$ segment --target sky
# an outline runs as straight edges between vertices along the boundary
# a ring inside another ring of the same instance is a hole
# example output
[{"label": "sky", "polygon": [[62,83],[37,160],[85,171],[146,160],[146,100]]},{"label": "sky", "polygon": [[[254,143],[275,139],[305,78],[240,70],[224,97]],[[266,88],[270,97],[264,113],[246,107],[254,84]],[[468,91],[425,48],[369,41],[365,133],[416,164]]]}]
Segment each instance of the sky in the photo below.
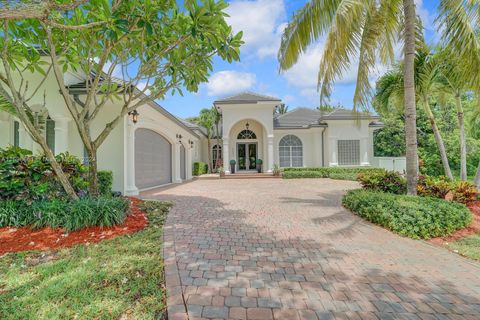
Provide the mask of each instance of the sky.
[{"label": "sky", "polygon": [[[230,5],[226,10],[230,17],[226,19],[235,32],[243,31],[245,44],[240,48],[241,58],[239,62],[230,63],[222,61],[219,57],[214,59],[214,68],[209,78],[208,83],[202,84],[196,93],[184,92],[184,96],[176,94],[158,102],[171,113],[179,117],[184,118],[197,115],[202,108],[208,108],[212,106],[213,101],[245,91],[251,91],[280,98],[291,110],[298,107],[316,108],[319,104],[319,95],[317,91],[317,72],[323,49],[322,39],[311,45],[307,51],[291,69],[283,73],[279,73],[277,55],[282,32],[294,12],[304,6],[307,0],[230,0]],[[350,109],[352,105],[356,74],[356,66],[353,62],[349,71],[345,72],[344,77],[336,82],[330,101],[333,106],[339,104]],[[426,39],[428,43],[434,43],[439,40],[434,22],[438,0],[415,0],[418,14],[424,23]],[[372,84],[389,66],[378,66],[376,71],[371,78]],[[396,52],[397,56],[402,53]]]}]

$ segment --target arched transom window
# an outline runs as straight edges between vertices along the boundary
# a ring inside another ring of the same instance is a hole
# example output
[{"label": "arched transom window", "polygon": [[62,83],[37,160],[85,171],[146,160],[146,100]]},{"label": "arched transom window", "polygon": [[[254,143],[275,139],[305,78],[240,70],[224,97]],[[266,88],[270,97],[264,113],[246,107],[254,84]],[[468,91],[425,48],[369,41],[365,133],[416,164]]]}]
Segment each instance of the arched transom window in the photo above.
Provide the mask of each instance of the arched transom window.
[{"label": "arched transom window", "polygon": [[303,167],[303,148],[301,140],[297,136],[293,135],[286,135],[280,140],[279,147],[279,157],[280,167]]},{"label": "arched transom window", "polygon": [[256,134],[252,131],[248,129],[247,129],[240,132],[237,137],[238,140],[253,139],[257,139]]}]

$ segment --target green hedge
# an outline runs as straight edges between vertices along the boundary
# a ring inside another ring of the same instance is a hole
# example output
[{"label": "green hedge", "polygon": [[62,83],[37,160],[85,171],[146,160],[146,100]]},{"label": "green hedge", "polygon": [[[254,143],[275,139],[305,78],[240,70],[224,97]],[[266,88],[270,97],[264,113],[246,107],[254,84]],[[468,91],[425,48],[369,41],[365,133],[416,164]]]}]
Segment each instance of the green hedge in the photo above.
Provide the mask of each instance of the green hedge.
[{"label": "green hedge", "polygon": [[344,206],[365,219],[389,229],[394,232],[407,237],[428,239],[430,238],[448,235],[459,229],[463,228],[469,225],[472,219],[471,213],[464,205],[439,199],[427,197],[415,197],[404,195],[398,195],[374,191],[360,189],[348,192],[344,197],[342,202]]},{"label": "green hedge", "polygon": [[193,165],[193,175],[196,176],[197,176],[208,173],[208,167],[207,163],[201,162],[194,162]]},{"label": "green hedge", "polygon": [[111,171],[98,171],[98,176],[99,188],[100,194],[105,195],[111,195],[113,182],[113,172]]},{"label": "green hedge", "polygon": [[283,178],[287,179],[310,178],[328,178],[340,180],[357,180],[357,176],[361,173],[376,172],[383,172],[386,170],[379,168],[353,167],[354,168],[331,167],[314,167],[310,168],[285,168],[283,174]]},{"label": "green hedge", "polygon": [[48,226],[55,228],[59,227],[63,228],[67,231],[75,230],[90,226],[110,226],[122,223],[126,216],[129,206],[127,199],[119,197],[106,197],[90,198],[86,197],[78,200],[69,202],[56,199],[36,201],[29,203],[22,201],[15,201],[9,200],[0,202],[0,227],[20,227],[29,225],[35,228],[40,228]]}]

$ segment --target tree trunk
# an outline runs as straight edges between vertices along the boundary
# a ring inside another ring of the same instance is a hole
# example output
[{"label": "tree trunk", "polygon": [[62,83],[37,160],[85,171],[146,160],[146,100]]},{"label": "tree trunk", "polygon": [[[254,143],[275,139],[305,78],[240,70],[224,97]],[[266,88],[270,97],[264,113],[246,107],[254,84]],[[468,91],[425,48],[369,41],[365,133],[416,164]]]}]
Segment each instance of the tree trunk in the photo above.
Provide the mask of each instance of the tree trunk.
[{"label": "tree trunk", "polygon": [[458,121],[459,125],[460,137],[460,155],[461,161],[460,174],[460,178],[463,182],[467,180],[467,150],[465,134],[464,112],[462,107],[461,98],[458,92],[455,97]]},{"label": "tree trunk", "polygon": [[[222,159],[223,149],[223,148],[221,148],[220,140],[219,133],[219,124],[220,123],[216,122],[216,132],[217,148],[217,160],[221,160]],[[222,166],[225,167],[225,165],[223,162]],[[215,165],[216,167],[216,164]]]},{"label": "tree trunk", "polygon": [[98,174],[97,149],[94,147],[92,147],[91,151],[87,151],[87,152],[89,156],[89,195],[93,197],[97,197],[99,194],[98,178]]},{"label": "tree trunk", "polygon": [[453,179],[453,177],[449,163],[445,147],[440,131],[436,123],[436,121],[428,102],[428,98],[424,96],[424,105],[426,113],[432,127],[434,133],[434,137],[438,147],[442,162],[444,169],[445,175],[451,182]]},{"label": "tree trunk", "polygon": [[416,17],[414,0],[403,0],[405,20],[405,41],[404,50],[405,54],[404,61],[404,102],[405,124],[406,148],[406,164],[407,186],[407,193],[410,195],[417,195],[418,167],[417,137],[416,128],[416,102],[414,76],[415,40],[415,33]]},{"label": "tree trunk", "polygon": [[208,173],[211,173],[212,171],[212,152],[211,143],[211,139],[209,136],[207,139],[208,158]]},{"label": "tree trunk", "polygon": [[474,179],[474,184],[476,185],[477,189],[480,189],[480,162],[479,160],[479,164],[478,166],[476,175]]}]

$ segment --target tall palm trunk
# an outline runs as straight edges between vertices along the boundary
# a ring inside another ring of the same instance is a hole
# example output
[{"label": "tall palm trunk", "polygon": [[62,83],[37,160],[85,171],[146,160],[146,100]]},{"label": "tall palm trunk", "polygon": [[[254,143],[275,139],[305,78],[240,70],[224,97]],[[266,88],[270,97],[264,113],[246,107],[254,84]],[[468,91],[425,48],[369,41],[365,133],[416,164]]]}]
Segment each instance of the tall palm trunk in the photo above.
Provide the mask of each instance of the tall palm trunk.
[{"label": "tall palm trunk", "polygon": [[[223,153],[221,149],[220,139],[219,134],[219,121],[217,121],[215,125],[216,129],[216,133],[217,149],[217,162],[222,159],[222,153]],[[217,164],[216,162],[215,165],[215,169],[218,169]],[[225,164],[220,165],[222,166],[225,167]]]},{"label": "tall palm trunk", "polygon": [[405,120],[406,154],[407,193],[410,195],[417,195],[418,167],[417,137],[416,128],[416,110],[414,72],[415,46],[415,31],[416,17],[414,0],[403,0],[404,13],[405,19],[405,42],[404,51],[405,55],[404,60],[404,106]]},{"label": "tall palm trunk", "polygon": [[207,142],[208,156],[208,173],[212,173],[212,152],[211,141],[210,132],[208,132]]},{"label": "tall palm trunk", "polygon": [[428,98],[425,96],[423,96],[423,100],[424,108],[432,128],[434,135],[435,140],[438,147],[442,162],[444,169],[445,175],[449,180],[453,180],[453,176],[451,170],[448,159],[445,146],[442,138],[441,133],[437,125],[435,118],[428,102]]},{"label": "tall palm trunk", "polygon": [[460,96],[460,92],[456,92],[455,99],[460,134],[460,157],[461,159],[460,178],[463,182],[467,180],[467,150],[465,132],[464,113]]},{"label": "tall palm trunk", "polygon": [[477,189],[480,189],[480,161],[478,166],[476,175],[474,179],[474,183],[477,187]]}]

